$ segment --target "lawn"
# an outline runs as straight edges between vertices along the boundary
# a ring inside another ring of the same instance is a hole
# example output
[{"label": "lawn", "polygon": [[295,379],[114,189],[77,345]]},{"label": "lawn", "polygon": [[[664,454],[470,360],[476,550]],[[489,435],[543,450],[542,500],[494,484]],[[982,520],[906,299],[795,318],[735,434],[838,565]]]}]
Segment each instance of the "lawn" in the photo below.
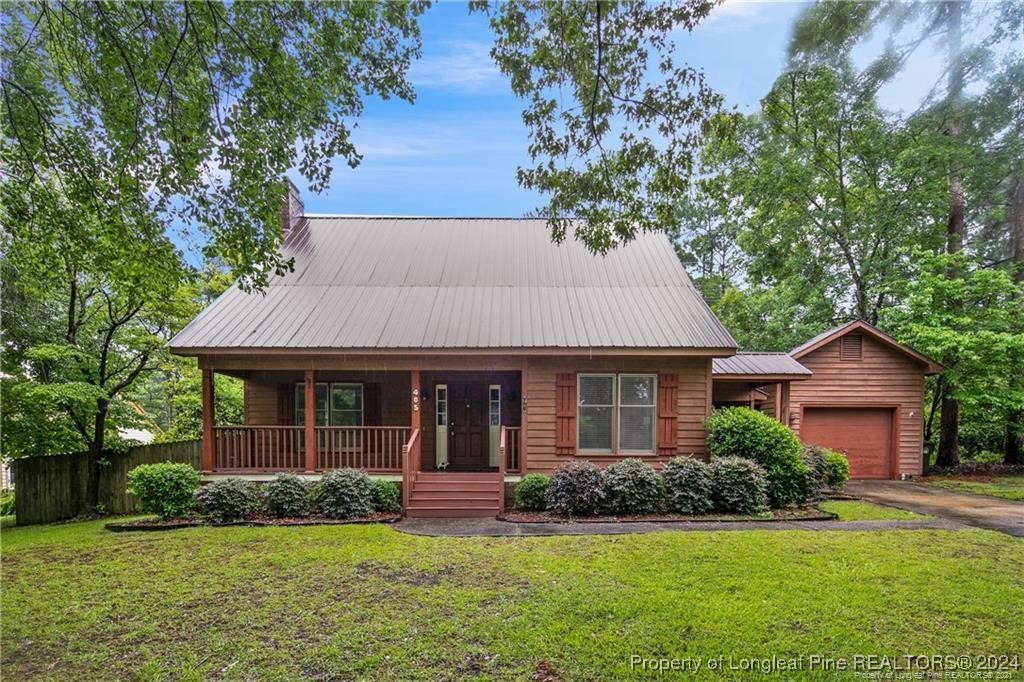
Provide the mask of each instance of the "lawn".
[{"label": "lawn", "polygon": [[[198,528],[161,533],[109,533],[98,522],[6,529],[2,537],[2,663],[5,679],[254,679],[528,679],[539,670],[555,672],[551,679],[615,679],[652,674],[629,670],[630,657],[745,657],[877,654],[1020,654],[1024,635],[1024,542],[991,531],[794,531],[670,532],[639,535],[536,538],[432,538],[409,536],[383,526],[276,528]],[[735,678],[744,676],[708,674],[706,668],[696,677]]]},{"label": "lawn", "polygon": [[924,480],[927,484],[960,492],[998,497],[1010,500],[1024,501],[1024,476],[1002,476],[998,477],[943,478],[937,477]]},{"label": "lawn", "polygon": [[833,500],[821,503],[819,507],[824,511],[837,514],[840,521],[846,521],[921,520],[933,518],[929,516],[892,507],[859,500]]}]

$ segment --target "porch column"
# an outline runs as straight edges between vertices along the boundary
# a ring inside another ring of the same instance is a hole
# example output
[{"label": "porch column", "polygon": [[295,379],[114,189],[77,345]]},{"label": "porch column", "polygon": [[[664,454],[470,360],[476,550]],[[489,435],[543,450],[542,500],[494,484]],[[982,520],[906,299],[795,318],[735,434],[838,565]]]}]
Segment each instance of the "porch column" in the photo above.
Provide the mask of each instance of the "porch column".
[{"label": "porch column", "polygon": [[202,469],[204,473],[212,472],[215,465],[215,449],[214,432],[215,416],[214,412],[215,406],[215,400],[213,370],[205,367],[202,371]]},{"label": "porch column", "polygon": [[315,428],[317,410],[315,384],[315,371],[310,369],[305,371],[305,460],[305,473],[314,473],[317,465],[317,449]]},{"label": "porch column", "polygon": [[421,413],[422,396],[421,391],[420,370],[410,370],[411,392],[411,424],[412,430],[420,429],[422,424]]}]

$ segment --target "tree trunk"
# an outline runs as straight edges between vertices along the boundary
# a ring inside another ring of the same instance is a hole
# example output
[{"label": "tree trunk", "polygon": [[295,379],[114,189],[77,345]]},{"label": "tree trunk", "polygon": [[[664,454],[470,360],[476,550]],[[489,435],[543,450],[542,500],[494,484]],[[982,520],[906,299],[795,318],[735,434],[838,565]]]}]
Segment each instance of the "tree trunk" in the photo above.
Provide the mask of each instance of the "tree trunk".
[{"label": "tree trunk", "polygon": [[95,417],[93,441],[89,450],[89,463],[87,485],[87,513],[97,513],[99,504],[99,483],[101,471],[101,462],[104,444],[105,423],[109,406],[109,401],[100,398],[97,402],[97,412]]},{"label": "tree trunk", "polygon": [[[946,134],[954,139],[961,135],[960,107],[965,81],[964,63],[961,53],[961,40],[963,4],[962,0],[954,0],[946,3],[947,53],[949,72],[946,104],[948,121]],[[959,444],[958,433],[959,407],[955,392],[956,387],[949,384],[942,398],[939,445],[936,465],[941,466],[954,466],[959,463]],[[962,251],[964,241],[966,204],[960,166],[954,162],[949,169],[949,216],[947,225],[946,246],[947,253],[953,254]],[[959,272],[952,270],[948,273],[950,278],[959,277]]]},{"label": "tree trunk", "polygon": [[952,467],[959,465],[959,448],[958,433],[959,405],[958,400],[949,393],[951,388],[947,388],[941,403],[940,424],[940,436],[936,462],[937,467]]},{"label": "tree trunk", "polygon": [[[1014,270],[1014,280],[1019,284],[1024,284],[1024,178],[1018,177],[1013,194],[1012,209],[1012,266]],[[1024,464],[1024,410],[1018,410],[1011,413],[1007,420],[1004,462],[1008,464]]]}]

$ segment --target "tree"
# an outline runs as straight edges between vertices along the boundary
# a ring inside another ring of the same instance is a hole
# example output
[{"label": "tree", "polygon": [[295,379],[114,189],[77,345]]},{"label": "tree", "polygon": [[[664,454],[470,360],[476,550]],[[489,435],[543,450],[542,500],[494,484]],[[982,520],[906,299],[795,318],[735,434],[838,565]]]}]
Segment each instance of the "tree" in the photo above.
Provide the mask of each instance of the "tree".
[{"label": "tree", "polygon": [[900,288],[899,295],[904,304],[883,311],[882,323],[895,337],[943,364],[947,370],[933,381],[931,410],[926,421],[926,439],[931,439],[934,427],[934,416],[950,387],[956,387],[952,397],[972,415],[1005,414],[1010,411],[1024,409],[1024,393],[1018,380],[1024,361],[1024,301],[1020,287],[1006,271],[983,267],[964,251],[950,254],[915,253],[915,269]]}]

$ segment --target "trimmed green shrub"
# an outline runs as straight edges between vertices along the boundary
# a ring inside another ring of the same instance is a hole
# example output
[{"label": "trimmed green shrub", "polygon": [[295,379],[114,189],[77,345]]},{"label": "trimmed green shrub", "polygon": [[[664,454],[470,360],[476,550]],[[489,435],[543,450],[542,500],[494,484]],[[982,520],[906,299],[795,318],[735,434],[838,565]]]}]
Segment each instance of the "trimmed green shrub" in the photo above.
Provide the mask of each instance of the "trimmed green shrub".
[{"label": "trimmed green shrub", "polygon": [[711,462],[713,506],[717,510],[723,512],[750,515],[760,514],[768,510],[768,486],[763,468],[749,459],[736,457],[720,457]]},{"label": "trimmed green shrub", "polygon": [[310,509],[310,483],[293,474],[279,474],[264,486],[264,505],[268,513],[277,517],[297,517],[308,516]]},{"label": "trimmed green shrub", "polygon": [[767,415],[749,408],[738,407],[716,410],[706,422],[709,451],[713,457],[741,457],[752,460],[763,468],[767,477],[769,500],[772,506],[777,507],[800,504],[806,501],[808,468],[802,457],[802,447],[800,441],[789,428]]},{"label": "trimmed green shrub", "polygon": [[841,453],[831,450],[827,450],[824,454],[824,458],[827,464],[828,472],[825,481],[828,486],[834,490],[839,490],[843,488],[845,484],[849,479],[850,475],[848,458]]},{"label": "trimmed green shrub", "polygon": [[713,506],[712,496],[713,484],[711,469],[707,463],[691,457],[676,457],[666,463],[663,472],[666,507],[670,512],[684,514],[705,514],[712,510]]},{"label": "trimmed green shrub", "polygon": [[0,516],[7,516],[15,514],[15,493],[11,491],[0,492]]},{"label": "trimmed green shrub", "polygon": [[316,499],[323,514],[333,518],[356,518],[370,515],[374,509],[374,488],[372,480],[365,472],[356,469],[346,468],[332,471],[324,475],[317,485]]},{"label": "trimmed green shrub", "polygon": [[819,446],[805,445],[802,452],[802,456],[808,467],[808,473],[805,480],[806,501],[816,502],[824,499],[829,471],[829,465],[824,456],[827,449]]},{"label": "trimmed green shrub", "polygon": [[597,514],[602,507],[605,498],[601,470],[590,461],[571,461],[556,471],[550,482],[546,495],[547,508],[557,513],[575,516],[585,516]]},{"label": "trimmed green shrub", "polygon": [[515,502],[518,509],[534,511],[543,511],[546,507],[546,496],[551,480],[549,476],[542,474],[528,474],[518,483],[515,489]]},{"label": "trimmed green shrub", "polygon": [[605,469],[603,477],[604,501],[603,508],[607,513],[623,515],[634,515],[654,513],[661,508],[663,497],[662,480],[650,465],[638,459],[631,458],[617,461]]},{"label": "trimmed green shrub", "polygon": [[225,523],[239,520],[253,513],[261,506],[260,492],[256,483],[236,478],[230,478],[212,482],[202,486],[195,493],[196,510],[203,516],[215,523]]},{"label": "trimmed green shrub", "polygon": [[373,507],[376,512],[397,512],[401,510],[400,489],[394,482],[381,479],[373,479],[372,483],[373,487]]},{"label": "trimmed green shrub", "polygon": [[201,474],[189,464],[165,462],[137,466],[129,471],[127,477],[128,485],[127,490],[138,498],[141,511],[156,514],[163,519],[179,518],[185,516],[193,509],[195,492],[201,481]]}]

